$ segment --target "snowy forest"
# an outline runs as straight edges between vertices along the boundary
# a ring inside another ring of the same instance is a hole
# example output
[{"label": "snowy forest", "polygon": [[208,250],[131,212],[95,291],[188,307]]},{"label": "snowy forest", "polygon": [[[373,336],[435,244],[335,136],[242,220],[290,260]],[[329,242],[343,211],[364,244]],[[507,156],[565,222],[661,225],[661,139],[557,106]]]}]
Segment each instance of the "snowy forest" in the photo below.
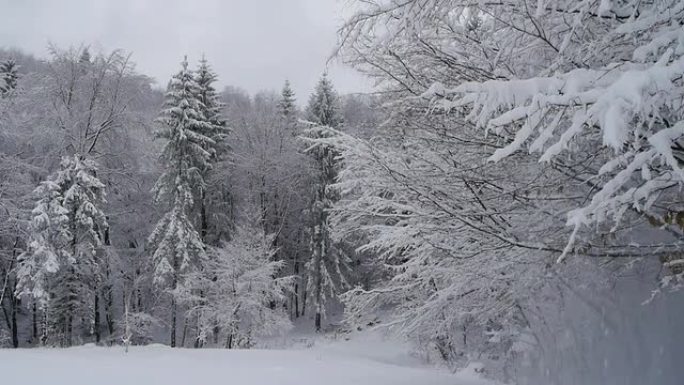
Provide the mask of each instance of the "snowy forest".
[{"label": "snowy forest", "polygon": [[0,380],[14,353],[83,346],[138,348],[162,345],[206,351],[282,349],[287,343],[338,340],[363,344],[364,332],[381,332],[383,338],[407,343],[414,357],[454,376],[410,380],[417,384],[682,384],[684,339],[684,0],[376,0],[352,2],[353,11],[341,22],[331,57],[363,74],[373,91],[342,94],[322,62],[316,87],[301,96],[287,79],[257,94],[224,83],[209,55],[193,51],[177,58],[175,75],[158,81],[136,69],[135,51],[96,49],[86,41],[67,46],[49,44],[45,58],[0,43],[0,348]]}]

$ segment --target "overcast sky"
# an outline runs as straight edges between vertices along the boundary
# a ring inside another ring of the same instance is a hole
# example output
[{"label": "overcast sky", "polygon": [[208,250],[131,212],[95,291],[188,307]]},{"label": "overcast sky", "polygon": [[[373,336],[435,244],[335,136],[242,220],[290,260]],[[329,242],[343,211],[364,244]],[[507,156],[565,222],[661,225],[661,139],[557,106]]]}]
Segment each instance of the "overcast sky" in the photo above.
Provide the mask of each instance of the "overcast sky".
[{"label": "overcast sky", "polygon": [[[48,41],[63,46],[86,44],[91,45],[94,51],[121,48],[131,52],[139,72],[152,76],[162,85],[175,73],[184,54],[194,63],[203,52],[219,75],[220,86],[233,85],[241,87],[252,93],[265,89],[279,89],[286,78],[292,83],[300,103],[304,103],[325,66],[336,42],[336,31],[349,7],[341,0],[60,0],[0,0],[0,46],[19,48],[45,58]],[[369,90],[368,82],[353,70],[333,63],[329,72],[338,90],[343,93]]]}]

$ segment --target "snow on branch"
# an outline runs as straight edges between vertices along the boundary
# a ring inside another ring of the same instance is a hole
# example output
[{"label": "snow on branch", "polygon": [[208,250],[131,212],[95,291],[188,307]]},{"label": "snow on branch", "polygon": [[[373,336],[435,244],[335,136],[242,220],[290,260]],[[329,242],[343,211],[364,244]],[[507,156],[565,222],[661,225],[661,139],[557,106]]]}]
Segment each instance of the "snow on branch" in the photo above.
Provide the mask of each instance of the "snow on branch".
[{"label": "snow on branch", "polygon": [[[606,35],[612,38],[623,37],[648,29],[652,39],[641,40],[641,45],[632,46],[631,61],[618,60],[587,68],[577,68],[537,77],[466,82],[451,88],[436,83],[420,96],[431,100],[438,109],[463,111],[468,121],[485,130],[485,134],[494,133],[504,139],[506,144],[491,155],[489,161],[498,162],[518,151],[541,152],[540,162],[551,162],[556,158],[582,152],[600,154],[606,160],[595,177],[603,181],[587,206],[570,211],[567,224],[575,228],[567,247],[557,261],[562,261],[571,250],[579,227],[612,220],[617,223],[627,208],[646,213],[659,200],[665,190],[680,189],[684,186],[684,171],[674,149],[680,149],[684,131],[682,104],[684,100],[684,33],[681,27],[669,23],[682,16],[684,8],[681,3],[666,12],[654,6],[639,17],[619,25]],[[611,7],[601,2],[600,14]]]}]

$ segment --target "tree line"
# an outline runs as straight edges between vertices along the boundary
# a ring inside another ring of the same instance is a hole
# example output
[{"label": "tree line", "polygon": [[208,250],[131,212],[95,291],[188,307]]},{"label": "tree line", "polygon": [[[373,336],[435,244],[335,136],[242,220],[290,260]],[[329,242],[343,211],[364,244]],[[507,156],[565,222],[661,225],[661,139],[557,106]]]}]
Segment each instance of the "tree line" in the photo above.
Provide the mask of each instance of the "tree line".
[{"label": "tree line", "polygon": [[299,110],[292,87],[286,82],[280,95],[264,91],[253,98],[238,89],[215,90],[216,75],[205,58],[193,70],[185,59],[163,93],[153,87],[150,79],[135,72],[129,56],[120,51],[91,55],[87,47],[64,49],[51,47],[51,59],[42,62],[19,52],[5,52],[13,57],[3,62],[3,156],[3,206],[7,225],[2,231],[4,343],[14,346],[70,346],[87,342],[139,344],[157,340],[173,346],[250,347],[261,337],[285,332],[294,320],[311,313],[313,329],[322,330],[328,309],[339,313],[338,295],[351,281],[351,256],[331,240],[326,214],[333,199],[328,190],[338,167],[332,151],[311,149],[300,137],[313,134],[300,123],[300,119],[340,128],[346,110],[351,124],[361,129],[374,119],[373,99],[355,96],[339,97],[324,73],[304,112]]}]

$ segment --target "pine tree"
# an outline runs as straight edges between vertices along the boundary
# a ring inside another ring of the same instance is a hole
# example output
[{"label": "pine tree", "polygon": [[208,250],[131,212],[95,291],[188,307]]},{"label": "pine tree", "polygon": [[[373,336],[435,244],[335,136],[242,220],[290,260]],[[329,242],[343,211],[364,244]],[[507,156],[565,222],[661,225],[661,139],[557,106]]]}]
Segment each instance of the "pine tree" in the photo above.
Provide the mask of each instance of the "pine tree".
[{"label": "pine tree", "polygon": [[[311,258],[307,265],[308,274],[307,291],[312,301],[315,314],[315,329],[320,332],[322,319],[325,315],[326,306],[329,302],[337,299],[337,294],[346,283],[344,274],[347,269],[349,258],[343,251],[331,238],[328,217],[330,208],[337,199],[337,194],[328,187],[335,182],[337,177],[339,166],[336,161],[336,152],[333,148],[321,144],[309,149],[319,168],[319,180],[313,191],[313,204],[311,209],[312,221],[310,248]],[[311,97],[307,109],[308,119],[321,126],[335,128],[341,126],[342,120],[338,113],[339,108],[337,95],[325,73],[320,80],[314,93]],[[324,129],[314,129],[310,131],[315,139],[326,135]]]},{"label": "pine tree", "polygon": [[103,245],[103,234],[108,225],[105,216],[100,207],[104,202],[104,186],[97,177],[95,163],[79,155],[63,157],[59,170],[54,177],[42,183],[36,190],[38,201],[33,212],[31,239],[27,250],[19,259],[17,274],[19,282],[17,292],[21,295],[29,295],[41,306],[45,320],[43,326],[44,344],[55,332],[61,346],[72,346],[75,332],[89,332],[93,325],[97,330],[98,308],[98,288],[102,278],[97,250]]},{"label": "pine tree", "polygon": [[204,134],[212,131],[215,127],[205,121],[201,111],[204,107],[198,97],[199,87],[185,59],[179,72],[173,76],[166,94],[164,109],[157,121],[160,126],[157,136],[167,140],[161,156],[165,170],[154,186],[155,200],[169,209],[158,223],[148,240],[154,251],[152,257],[155,287],[171,294],[171,318],[170,343],[172,347],[176,347],[176,334],[177,300],[179,289],[184,283],[183,278],[186,273],[199,269],[201,262],[205,255],[203,242],[193,223],[192,214],[193,204],[200,200],[204,187],[203,170],[209,169],[212,149],[216,142]]}]

